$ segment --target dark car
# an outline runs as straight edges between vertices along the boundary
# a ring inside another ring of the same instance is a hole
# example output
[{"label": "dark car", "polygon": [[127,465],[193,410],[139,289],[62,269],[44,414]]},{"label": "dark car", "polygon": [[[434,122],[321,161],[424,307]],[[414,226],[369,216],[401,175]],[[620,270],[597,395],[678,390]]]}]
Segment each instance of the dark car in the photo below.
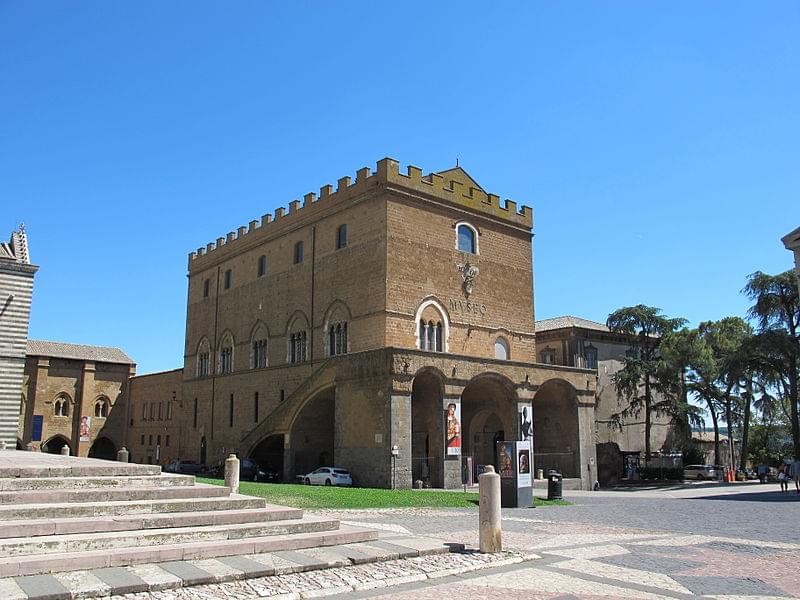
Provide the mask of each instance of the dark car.
[{"label": "dark car", "polygon": [[[270,468],[260,466],[256,461],[246,458],[240,460],[240,480],[248,480],[256,482],[269,482],[278,480],[278,473]],[[221,463],[210,469],[209,474],[213,477],[220,478],[224,478],[225,468],[225,464]]]},{"label": "dark car", "polygon": [[205,465],[193,461],[183,460],[176,460],[165,467],[164,471],[171,473],[193,475],[198,475],[208,469]]}]

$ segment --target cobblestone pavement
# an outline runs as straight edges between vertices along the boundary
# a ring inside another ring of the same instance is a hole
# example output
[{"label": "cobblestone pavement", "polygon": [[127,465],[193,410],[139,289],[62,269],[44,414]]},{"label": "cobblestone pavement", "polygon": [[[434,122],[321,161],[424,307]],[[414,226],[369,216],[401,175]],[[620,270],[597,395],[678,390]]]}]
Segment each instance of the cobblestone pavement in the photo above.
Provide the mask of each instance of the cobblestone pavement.
[{"label": "cobblestone pavement", "polygon": [[[750,487],[745,491],[715,495],[713,489],[683,496],[633,493],[573,495],[574,506],[504,510],[503,541],[507,553],[491,556],[469,553],[425,557],[160,592],[125,596],[125,600],[155,598],[160,600],[254,598],[262,597],[299,598],[344,594],[349,598],[441,599],[501,598],[507,600],[538,598],[577,599],[614,598],[706,598],[737,600],[741,598],[800,598],[800,499],[765,488]],[[392,535],[424,535],[477,547],[477,510],[390,509],[317,512],[353,524],[379,528]]]}]

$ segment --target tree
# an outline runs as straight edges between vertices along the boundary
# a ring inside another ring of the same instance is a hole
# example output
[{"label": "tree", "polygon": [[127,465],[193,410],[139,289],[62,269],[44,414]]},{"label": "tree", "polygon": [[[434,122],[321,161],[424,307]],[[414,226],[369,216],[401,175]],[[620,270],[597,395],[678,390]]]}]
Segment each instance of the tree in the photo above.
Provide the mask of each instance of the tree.
[{"label": "tree", "polygon": [[655,399],[654,392],[662,391],[663,373],[663,365],[659,352],[659,345],[663,336],[676,330],[685,323],[685,319],[665,317],[658,308],[641,305],[631,307],[624,307],[610,314],[607,320],[607,325],[612,332],[624,334],[630,338],[630,346],[623,361],[623,368],[611,377],[619,398],[627,401],[626,407],[614,417],[618,421],[630,416],[637,416],[643,413],[645,422],[645,461],[649,462],[651,455],[651,440],[652,416],[666,413],[673,414],[675,403],[671,398]]},{"label": "tree", "polygon": [[778,386],[789,406],[791,433],[794,456],[800,460],[800,419],[798,415],[800,408],[800,391],[798,387],[800,360],[800,301],[795,273],[791,270],[777,275],[771,275],[758,271],[749,276],[743,293],[754,302],[747,315],[758,323],[759,331],[768,343],[767,352],[768,360],[776,376]]}]

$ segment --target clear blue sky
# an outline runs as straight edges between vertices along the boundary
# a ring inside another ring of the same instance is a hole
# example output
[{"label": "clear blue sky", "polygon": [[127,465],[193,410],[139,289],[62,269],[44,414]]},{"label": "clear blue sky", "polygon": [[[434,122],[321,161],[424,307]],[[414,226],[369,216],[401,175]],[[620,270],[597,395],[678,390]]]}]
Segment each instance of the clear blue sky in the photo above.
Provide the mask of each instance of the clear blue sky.
[{"label": "clear blue sky", "polygon": [[778,239],[800,224],[800,4],[794,2],[404,3],[346,2],[0,2],[0,232],[3,238],[22,220],[26,223],[37,274],[30,337],[123,347],[138,363],[140,373],[182,366],[188,252],[254,218],[388,155],[431,172],[461,163],[487,190],[534,207],[537,318],[571,314],[602,321],[617,307],[644,302],[695,322],[745,312],[748,302],[738,293],[750,271],[786,271],[792,259]]}]

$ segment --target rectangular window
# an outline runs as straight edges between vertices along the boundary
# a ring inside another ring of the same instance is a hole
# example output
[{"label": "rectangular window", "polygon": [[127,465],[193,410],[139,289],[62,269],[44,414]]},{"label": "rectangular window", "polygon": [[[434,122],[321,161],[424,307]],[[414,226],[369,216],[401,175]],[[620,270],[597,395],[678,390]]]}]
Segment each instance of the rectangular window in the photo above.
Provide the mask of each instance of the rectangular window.
[{"label": "rectangular window", "polygon": [[158,435],[157,438],[157,445],[160,446],[161,444],[161,435]]},{"label": "rectangular window", "polygon": [[203,282],[203,298],[207,298],[209,294],[210,280],[206,278]]},{"label": "rectangular window", "polygon": [[259,422],[259,396],[258,392],[254,392],[254,422],[257,423]]},{"label": "rectangular window", "polygon": [[141,436],[141,445],[144,446],[145,444],[145,436],[143,433]]},{"label": "rectangular window", "polygon": [[263,255],[258,258],[258,277],[262,277],[266,275],[267,269],[267,265],[266,256]]},{"label": "rectangular window", "polygon": [[229,412],[229,426],[233,428],[234,414],[234,395],[232,394],[230,395]]},{"label": "rectangular window", "polygon": [[170,435],[166,435],[165,440],[165,446],[168,447],[170,446]]},{"label": "rectangular window", "polygon": [[280,402],[283,402],[285,398],[285,391],[286,390],[282,389],[280,391]]},{"label": "rectangular window", "polygon": [[231,288],[232,284],[232,271],[233,270],[229,269],[225,271],[224,276],[224,287],[226,290]]},{"label": "rectangular window", "polygon": [[345,248],[347,245],[347,225],[342,223],[337,230],[336,244],[336,248],[339,249]]},{"label": "rectangular window", "polygon": [[163,403],[160,402],[158,405],[158,419],[159,421],[162,420],[162,415]]},{"label": "rectangular window", "polygon": [[295,244],[294,249],[294,263],[297,264],[303,262],[304,258],[304,246],[302,241],[300,241]]},{"label": "rectangular window", "polygon": [[149,420],[154,420],[154,412],[155,404],[151,402],[149,406]]},{"label": "rectangular window", "polygon": [[147,405],[148,404],[144,403],[142,405],[142,420],[146,420],[147,416]]},{"label": "rectangular window", "polygon": [[198,413],[198,399],[196,398],[194,399],[193,420],[193,425],[194,429],[197,429]]},{"label": "rectangular window", "polygon": [[166,419],[168,420],[172,420],[172,403],[173,402],[169,401],[167,402]]},{"label": "rectangular window", "polygon": [[150,434],[148,440],[148,445],[151,446],[153,445],[153,438],[152,434]]}]

